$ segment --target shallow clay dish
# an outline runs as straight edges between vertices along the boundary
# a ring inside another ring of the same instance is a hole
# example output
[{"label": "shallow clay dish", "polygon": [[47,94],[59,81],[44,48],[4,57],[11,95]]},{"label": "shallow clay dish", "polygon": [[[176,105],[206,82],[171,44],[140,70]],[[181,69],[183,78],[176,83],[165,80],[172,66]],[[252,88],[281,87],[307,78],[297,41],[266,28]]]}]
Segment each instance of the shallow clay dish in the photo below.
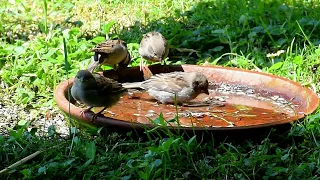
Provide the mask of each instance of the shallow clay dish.
[{"label": "shallow clay dish", "polygon": [[[126,94],[115,106],[111,107],[104,111],[104,116],[98,116],[92,123],[91,120],[94,114],[90,112],[85,113],[84,116],[79,116],[82,110],[88,108],[82,105],[77,104],[73,101],[68,102],[68,87],[72,86],[73,78],[63,82],[58,85],[54,93],[54,97],[59,107],[64,111],[79,120],[93,124],[104,125],[122,128],[137,128],[154,127],[159,120],[153,121],[159,117],[160,111],[167,122],[168,128],[177,128],[180,123],[180,129],[201,130],[234,130],[263,127],[284,124],[297,120],[312,112],[317,108],[319,101],[317,95],[308,88],[304,87],[297,83],[287,79],[269,74],[232,68],[217,67],[209,66],[181,65],[165,68],[158,66],[148,66],[153,74],[159,73],[163,70],[188,72],[193,71],[198,71],[206,75],[209,81],[209,89],[210,95],[201,94],[187,106],[178,106],[177,109],[172,105],[166,105],[158,104],[148,95],[144,92],[134,93],[135,98]],[[120,82],[131,82],[143,80],[143,74],[139,71],[139,67],[120,69],[120,75],[111,70],[104,72],[104,76],[116,79]],[[101,108],[94,108],[94,112],[98,112]],[[177,115],[179,118],[179,123],[177,120]]]}]

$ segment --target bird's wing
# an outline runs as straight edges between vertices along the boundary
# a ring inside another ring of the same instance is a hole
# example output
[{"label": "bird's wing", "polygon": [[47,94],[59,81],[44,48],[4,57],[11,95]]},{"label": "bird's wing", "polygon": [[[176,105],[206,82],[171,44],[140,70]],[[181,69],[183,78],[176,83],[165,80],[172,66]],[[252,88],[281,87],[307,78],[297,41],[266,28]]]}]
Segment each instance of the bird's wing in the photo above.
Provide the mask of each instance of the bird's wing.
[{"label": "bird's wing", "polygon": [[151,46],[148,46],[147,50],[153,57],[154,55],[154,48],[150,45]]},{"label": "bird's wing", "polygon": [[127,55],[125,59],[119,63],[119,66],[122,67],[127,67],[131,62],[131,57],[129,52],[127,50]]},{"label": "bird's wing", "polygon": [[153,42],[153,38],[152,38],[151,34],[148,33],[144,35],[143,38],[140,43],[140,49],[141,49],[148,52],[148,53],[153,54],[154,54],[154,50],[152,46]]},{"label": "bird's wing", "polygon": [[152,89],[158,91],[164,91],[173,93],[177,93],[181,91],[185,88],[189,86],[189,85],[185,80],[182,73],[180,72],[176,72],[172,73],[165,73],[157,74],[153,76],[149,79],[142,83],[142,88],[147,89]]},{"label": "bird's wing", "polygon": [[93,74],[95,78],[97,85],[98,89],[100,89],[102,94],[110,94],[117,93],[121,92],[125,90],[125,88],[123,88],[121,84],[114,80],[109,78],[107,78],[99,74]]},{"label": "bird's wing", "polygon": [[105,53],[110,53],[114,51],[113,47],[116,45],[121,43],[121,41],[117,40],[107,40],[97,45],[91,50],[92,52]]}]

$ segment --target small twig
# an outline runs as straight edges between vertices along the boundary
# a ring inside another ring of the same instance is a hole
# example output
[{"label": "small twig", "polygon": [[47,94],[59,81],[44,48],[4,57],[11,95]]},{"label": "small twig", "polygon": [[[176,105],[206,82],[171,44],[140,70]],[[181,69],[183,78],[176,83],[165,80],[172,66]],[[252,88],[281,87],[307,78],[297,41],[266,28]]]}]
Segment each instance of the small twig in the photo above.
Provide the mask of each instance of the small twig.
[{"label": "small twig", "polygon": [[32,159],[37,156],[45,150],[41,150],[43,151],[37,151],[34,153],[22,159],[11,165],[6,168],[4,168],[4,169],[0,171],[0,174],[4,173],[11,169],[13,169],[26,162],[27,161]]},{"label": "small twig", "polygon": [[8,171],[8,170],[16,168],[21,165],[30,160],[34,158],[43,152],[56,147],[60,145],[56,145],[56,146],[51,147],[47,149],[37,151],[34,153],[22,159],[7,167],[0,171],[0,175]]}]

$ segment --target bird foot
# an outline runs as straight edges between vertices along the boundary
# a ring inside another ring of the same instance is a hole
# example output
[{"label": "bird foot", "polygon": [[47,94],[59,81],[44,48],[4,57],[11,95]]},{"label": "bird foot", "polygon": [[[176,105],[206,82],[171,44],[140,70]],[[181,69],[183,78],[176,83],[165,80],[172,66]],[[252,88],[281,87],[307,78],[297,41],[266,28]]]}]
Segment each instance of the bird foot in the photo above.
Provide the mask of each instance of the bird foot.
[{"label": "bird foot", "polygon": [[142,71],[142,67],[143,67],[145,63],[143,58],[140,56],[140,64],[139,62],[140,71]]},{"label": "bird foot", "polygon": [[113,69],[115,72],[119,72],[120,68],[116,63],[114,66],[113,64]]},{"label": "bird foot", "polygon": [[163,65],[163,69],[161,70],[165,73],[167,73],[171,72],[169,67],[164,61]]},{"label": "bird foot", "polygon": [[100,111],[92,116],[91,121],[92,123],[99,115],[103,114],[102,113],[106,108],[107,107],[104,108]]},{"label": "bird foot", "polygon": [[89,108],[84,110],[83,109],[80,113],[80,117],[85,118],[86,118],[85,113],[91,111],[91,109],[92,107]]},{"label": "bird foot", "polygon": [[91,122],[95,122],[94,121],[97,117],[97,116],[101,114],[102,113],[96,113],[98,114],[94,114],[91,119]]},{"label": "bird foot", "polygon": [[153,74],[149,68],[148,66],[142,66],[143,75],[144,79],[145,80],[149,79],[152,75],[153,77]]}]

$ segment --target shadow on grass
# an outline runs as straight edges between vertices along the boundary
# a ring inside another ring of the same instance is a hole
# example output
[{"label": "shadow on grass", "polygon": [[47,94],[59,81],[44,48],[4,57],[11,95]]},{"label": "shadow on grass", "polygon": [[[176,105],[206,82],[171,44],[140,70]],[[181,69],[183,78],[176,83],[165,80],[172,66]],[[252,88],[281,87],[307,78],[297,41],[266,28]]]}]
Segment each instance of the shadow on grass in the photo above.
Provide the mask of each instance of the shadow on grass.
[{"label": "shadow on grass", "polygon": [[[292,40],[297,45],[294,50],[304,46],[305,42],[315,45],[320,45],[320,29],[319,25],[320,13],[320,7],[313,2],[295,1],[290,4],[286,4],[281,1],[276,0],[262,1],[242,1],[228,0],[230,1],[211,2],[202,2],[195,5],[189,11],[183,12],[176,10],[174,17],[170,17],[149,22],[146,26],[142,26],[140,22],[136,22],[133,26],[122,30],[119,35],[123,39],[130,43],[139,43],[144,33],[155,30],[161,32],[168,40],[172,47],[171,47],[169,56],[171,61],[180,61],[183,63],[195,64],[199,62],[204,62],[204,59],[211,62],[225,53],[237,53],[252,56],[255,64],[259,67],[267,65],[268,61],[266,58],[266,53],[277,52],[291,46]],[[198,51],[197,53],[184,52],[180,52],[175,48],[186,48]],[[221,64],[228,62],[228,55],[218,62]],[[140,40],[135,38],[140,36]]]},{"label": "shadow on grass", "polygon": [[[277,126],[260,128],[253,128],[238,130],[224,130],[226,131],[219,130],[207,131],[209,130],[198,131],[177,129],[173,130],[169,130],[165,128],[153,128],[153,130],[149,128],[145,129],[141,128],[137,129],[133,128],[106,127],[101,131],[101,135],[108,135],[113,133],[124,134],[131,133],[130,137],[137,141],[146,142],[150,140],[149,138],[150,136],[153,140],[158,139],[164,139],[172,137],[180,138],[181,137],[187,140],[195,136],[198,142],[213,143],[217,145],[221,143],[225,143],[242,144],[247,141],[259,143],[266,139],[267,139],[273,142],[277,142],[282,141],[286,144],[292,142],[286,140],[292,128],[292,124],[285,124]],[[303,140],[302,139],[299,136],[293,137],[297,143]]]},{"label": "shadow on grass", "polygon": [[[269,61],[266,57],[266,53],[273,53],[291,47],[291,43],[294,41],[293,51],[298,51],[307,44],[316,46],[320,44],[320,29],[319,25],[320,13],[320,7],[313,2],[307,3],[303,1],[295,1],[290,4],[286,4],[281,1],[276,0],[262,1],[242,1],[228,0],[230,1],[212,2],[202,2],[194,5],[189,11],[183,12],[179,10],[175,10],[175,16],[148,22],[145,26],[137,21],[133,26],[123,29],[118,35],[128,43],[139,43],[143,34],[152,31],[159,31],[167,38],[171,46],[169,56],[169,61],[191,64],[203,63],[205,61],[214,62],[217,58],[226,53],[234,53],[248,55],[250,54],[255,64],[259,67],[269,66]],[[242,141],[248,138],[255,139],[259,141],[266,137],[269,137],[270,128],[254,129],[248,131],[220,132],[215,132],[212,134],[223,142],[227,139],[238,141]],[[271,138],[277,138],[280,136],[286,136],[292,125],[284,125],[279,127]],[[229,57],[225,56],[216,64],[225,64],[229,61]],[[192,52],[188,51],[182,52],[176,48],[183,48],[192,49],[198,52]],[[281,61],[281,55],[278,60]],[[210,132],[208,136],[212,135]]]}]

